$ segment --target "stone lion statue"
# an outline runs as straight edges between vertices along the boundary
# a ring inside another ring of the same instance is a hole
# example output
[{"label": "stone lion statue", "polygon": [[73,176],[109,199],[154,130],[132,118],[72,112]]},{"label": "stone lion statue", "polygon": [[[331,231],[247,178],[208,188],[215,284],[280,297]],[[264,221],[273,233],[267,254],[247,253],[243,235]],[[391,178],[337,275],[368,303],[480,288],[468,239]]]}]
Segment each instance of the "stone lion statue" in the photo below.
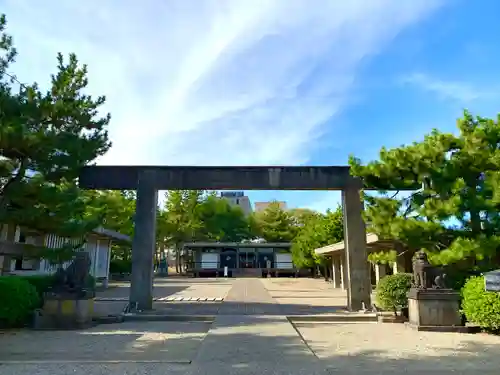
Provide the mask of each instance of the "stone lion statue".
[{"label": "stone lion statue", "polygon": [[77,252],[74,259],[66,269],[60,268],[57,271],[55,275],[55,282],[54,289],[61,291],[63,290],[69,292],[79,292],[83,291],[87,288],[90,274],[91,261],[89,253],[81,251],[83,252]]},{"label": "stone lion statue", "polygon": [[432,266],[428,261],[427,255],[424,251],[420,251],[415,254],[413,262],[413,287],[419,289],[445,289],[446,287],[445,283],[446,275],[443,270],[437,267]]}]

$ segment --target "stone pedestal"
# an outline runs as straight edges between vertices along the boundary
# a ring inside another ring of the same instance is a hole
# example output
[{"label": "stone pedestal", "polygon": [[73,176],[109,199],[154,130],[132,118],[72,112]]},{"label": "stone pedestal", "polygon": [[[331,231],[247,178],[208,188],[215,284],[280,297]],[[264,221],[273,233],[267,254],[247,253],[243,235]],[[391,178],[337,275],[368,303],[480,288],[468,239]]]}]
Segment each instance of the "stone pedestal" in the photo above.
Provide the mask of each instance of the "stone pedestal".
[{"label": "stone pedestal", "polygon": [[34,329],[83,329],[93,326],[94,306],[94,293],[89,293],[83,296],[77,296],[69,294],[49,294],[44,297],[44,303],[43,308],[35,312],[34,325]]},{"label": "stone pedestal", "polygon": [[461,331],[466,327],[463,327],[459,310],[460,306],[460,296],[458,292],[450,289],[423,289],[411,288],[408,294],[409,310],[409,326],[420,331],[450,331],[452,332]]}]

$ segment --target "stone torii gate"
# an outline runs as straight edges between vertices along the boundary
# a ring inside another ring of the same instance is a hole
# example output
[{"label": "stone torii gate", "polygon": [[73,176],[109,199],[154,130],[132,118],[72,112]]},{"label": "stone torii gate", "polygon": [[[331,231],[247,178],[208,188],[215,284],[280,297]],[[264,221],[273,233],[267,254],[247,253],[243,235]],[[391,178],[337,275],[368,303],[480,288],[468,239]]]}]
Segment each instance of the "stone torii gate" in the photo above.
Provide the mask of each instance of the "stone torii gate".
[{"label": "stone torii gate", "polygon": [[135,222],[135,233],[132,245],[132,270],[129,303],[141,310],[151,310],[153,302],[153,263],[156,240],[156,216],[158,197],[158,190],[342,190],[342,203],[344,218],[344,227],[347,273],[348,309],[355,311],[361,309],[363,304],[369,308],[371,291],[370,272],[366,249],[366,228],[362,218],[363,204],[359,193],[363,186],[360,180],[351,176],[347,166],[302,166],[298,167],[282,166],[278,167],[240,166],[229,167],[187,166],[87,166],[82,169],[79,179],[79,186],[85,189],[108,190],[137,190]]}]

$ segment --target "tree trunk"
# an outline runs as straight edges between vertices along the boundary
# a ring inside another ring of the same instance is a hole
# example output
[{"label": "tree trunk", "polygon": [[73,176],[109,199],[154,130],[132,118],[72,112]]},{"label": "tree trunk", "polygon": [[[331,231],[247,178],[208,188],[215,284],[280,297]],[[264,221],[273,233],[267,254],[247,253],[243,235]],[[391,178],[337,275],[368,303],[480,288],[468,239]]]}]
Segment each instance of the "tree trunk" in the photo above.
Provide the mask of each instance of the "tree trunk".
[{"label": "tree trunk", "polygon": [[179,273],[180,258],[180,254],[179,249],[177,243],[175,246],[176,262],[176,273],[179,274],[180,272]]}]

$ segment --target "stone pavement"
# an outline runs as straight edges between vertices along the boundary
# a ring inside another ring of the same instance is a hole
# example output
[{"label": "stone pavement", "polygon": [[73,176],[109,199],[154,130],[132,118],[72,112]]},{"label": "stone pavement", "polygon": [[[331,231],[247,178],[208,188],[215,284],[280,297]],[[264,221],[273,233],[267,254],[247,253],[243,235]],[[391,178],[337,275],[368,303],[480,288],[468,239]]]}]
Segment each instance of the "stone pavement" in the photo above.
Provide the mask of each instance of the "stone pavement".
[{"label": "stone pavement", "polygon": [[82,362],[137,361],[141,362],[154,361],[160,361],[169,363],[188,364],[195,356],[199,347],[210,327],[210,323],[194,322],[187,323],[181,322],[126,322],[119,324],[101,325],[87,330],[77,331],[22,331],[7,333],[0,337],[0,362],[52,362],[65,361]]},{"label": "stone pavement", "polygon": [[[419,375],[472,374],[496,375],[500,366],[500,337],[479,334],[475,335],[414,332],[398,324],[356,323],[290,323],[285,315],[296,305],[302,312],[307,305],[325,307],[338,308],[341,304],[343,292],[333,291],[323,280],[291,279],[238,279],[232,280],[207,281],[207,290],[227,291],[224,302],[218,303],[216,320],[211,324],[196,322],[129,322],[118,324],[102,325],[89,330],[76,332],[41,332],[25,331],[0,333],[0,375],[34,374],[47,375],[86,374],[120,375],[125,374],[187,374],[192,375],[245,374],[410,374]],[[196,289],[204,291],[203,278],[196,281],[180,281],[176,288],[184,287],[178,293]]]},{"label": "stone pavement", "polygon": [[282,313],[280,306],[271,296],[259,279],[241,279],[235,281],[219,312],[190,369],[189,375],[234,374],[315,374],[325,373],[325,369]]}]

